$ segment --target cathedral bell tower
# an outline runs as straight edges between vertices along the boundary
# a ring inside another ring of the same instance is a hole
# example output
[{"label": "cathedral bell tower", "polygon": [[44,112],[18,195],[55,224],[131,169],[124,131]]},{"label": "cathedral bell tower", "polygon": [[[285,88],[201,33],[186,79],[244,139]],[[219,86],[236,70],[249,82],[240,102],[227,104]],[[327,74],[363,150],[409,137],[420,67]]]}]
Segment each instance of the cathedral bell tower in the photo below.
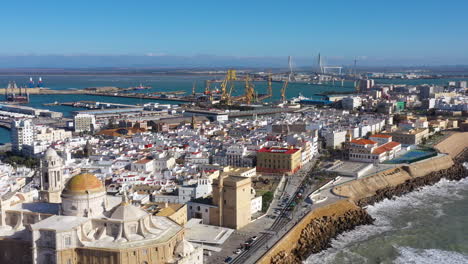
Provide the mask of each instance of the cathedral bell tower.
[{"label": "cathedral bell tower", "polygon": [[41,160],[40,182],[41,188],[39,195],[41,201],[45,202],[54,203],[61,203],[61,193],[64,187],[64,183],[63,168],[64,170],[63,160],[57,153],[53,148],[48,148],[44,156]]}]

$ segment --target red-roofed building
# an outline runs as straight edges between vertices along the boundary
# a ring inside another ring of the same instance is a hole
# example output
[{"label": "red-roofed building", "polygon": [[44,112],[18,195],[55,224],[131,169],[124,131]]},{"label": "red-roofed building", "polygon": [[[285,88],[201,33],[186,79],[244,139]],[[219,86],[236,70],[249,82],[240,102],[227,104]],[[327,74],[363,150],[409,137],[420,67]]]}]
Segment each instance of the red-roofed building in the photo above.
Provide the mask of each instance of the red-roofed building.
[{"label": "red-roofed building", "polygon": [[144,159],[141,159],[132,163],[131,167],[132,171],[145,172],[150,172],[154,171],[154,160],[146,158],[142,158]]},{"label": "red-roofed building", "polygon": [[[350,142],[349,153],[349,159],[353,161],[367,162],[376,163],[380,163],[384,161],[389,160],[394,158],[396,153],[401,150],[401,144],[397,142],[393,142],[391,136],[383,135],[375,135],[369,138],[372,139],[355,139]],[[378,143],[383,142],[383,145]]]},{"label": "red-roofed building", "polygon": [[257,172],[261,173],[272,174],[285,174],[290,175],[294,173],[301,168],[302,164],[302,159],[301,150],[297,148],[287,148],[269,147],[265,147],[257,151]]}]

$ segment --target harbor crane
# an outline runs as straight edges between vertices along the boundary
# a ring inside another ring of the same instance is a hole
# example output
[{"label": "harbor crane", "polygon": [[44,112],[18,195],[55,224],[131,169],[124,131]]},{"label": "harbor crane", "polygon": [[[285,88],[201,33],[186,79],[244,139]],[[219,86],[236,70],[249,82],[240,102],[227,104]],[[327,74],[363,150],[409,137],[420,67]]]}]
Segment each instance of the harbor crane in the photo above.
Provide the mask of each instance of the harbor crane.
[{"label": "harbor crane", "polygon": [[192,87],[192,95],[195,96],[196,94],[196,81],[194,81]]},{"label": "harbor crane", "polygon": [[234,81],[237,81],[236,70],[230,69],[228,69],[227,73],[225,78],[221,84],[221,102],[222,102],[229,105],[231,104],[231,95],[233,91],[234,87]]},{"label": "harbor crane", "polygon": [[285,80],[282,87],[281,92],[281,98],[282,102],[286,102],[286,91],[289,81],[290,80]]},{"label": "harbor crane", "polygon": [[249,74],[248,76],[247,74],[245,77],[245,102],[250,105],[255,98],[255,89],[253,83],[251,83]]},{"label": "harbor crane", "polygon": [[272,86],[272,73],[270,72],[268,76],[268,84],[267,95],[270,97],[272,97],[273,93]]}]

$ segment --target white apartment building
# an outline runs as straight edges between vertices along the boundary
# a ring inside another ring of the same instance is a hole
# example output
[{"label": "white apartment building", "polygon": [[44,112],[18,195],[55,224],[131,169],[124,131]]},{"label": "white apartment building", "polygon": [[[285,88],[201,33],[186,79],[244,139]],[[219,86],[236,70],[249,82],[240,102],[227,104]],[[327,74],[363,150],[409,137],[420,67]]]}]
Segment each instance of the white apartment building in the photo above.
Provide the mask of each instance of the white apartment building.
[{"label": "white apartment building", "polygon": [[197,179],[197,183],[187,186],[182,186],[178,188],[179,194],[179,203],[186,203],[191,200],[193,199],[200,198],[208,196],[212,194],[212,182],[210,179],[204,178],[200,178],[202,179]]},{"label": "white apartment building", "polygon": [[233,145],[228,147],[226,153],[226,159],[227,165],[237,167],[242,167],[243,163],[243,159],[245,155],[246,157],[247,152],[247,148],[243,145],[238,144],[240,145]]},{"label": "white apartment building", "polygon": [[55,129],[50,127],[42,126],[36,126],[35,129],[35,140],[39,141],[52,142],[63,140],[73,137],[71,131],[66,131],[63,129]]},{"label": "white apartment building", "polygon": [[209,155],[206,153],[200,152],[200,151],[198,152],[194,152],[188,153],[185,157],[185,161],[186,163],[195,164],[209,164]]},{"label": "white apartment building", "polygon": [[[364,162],[375,163],[380,163],[384,161],[389,160],[394,158],[396,153],[401,150],[401,144],[397,142],[390,141],[379,146],[377,142],[369,139],[355,139],[350,142],[349,153],[349,159],[352,161]],[[380,142],[384,142],[390,140],[387,138],[381,137],[382,141]]]},{"label": "white apartment building", "polygon": [[176,165],[176,161],[174,157],[169,157],[165,156],[167,157],[157,158],[159,159],[154,159],[154,169],[157,171],[161,171],[171,169]]},{"label": "white apartment building", "polygon": [[11,125],[11,138],[12,148],[13,152],[18,153],[22,151],[23,145],[32,145],[35,138],[34,134],[35,134],[34,126],[31,120],[27,119],[20,120],[14,120]]},{"label": "white apartment building", "polygon": [[90,114],[77,114],[74,118],[74,128],[75,132],[79,132],[92,131],[96,128],[96,123],[95,116]]},{"label": "white apartment building", "polygon": [[342,105],[343,109],[351,110],[355,109],[360,106],[362,105],[362,99],[359,97],[353,96],[355,97],[347,97],[342,99]]},{"label": "white apartment building", "polygon": [[153,172],[154,170],[154,160],[145,158],[141,159],[132,163],[131,168],[133,171],[144,172]]},{"label": "white apartment building", "polygon": [[344,143],[346,139],[347,130],[343,131],[331,131],[325,132],[323,136],[324,136],[326,145],[326,147],[336,148],[340,148],[343,142]]}]

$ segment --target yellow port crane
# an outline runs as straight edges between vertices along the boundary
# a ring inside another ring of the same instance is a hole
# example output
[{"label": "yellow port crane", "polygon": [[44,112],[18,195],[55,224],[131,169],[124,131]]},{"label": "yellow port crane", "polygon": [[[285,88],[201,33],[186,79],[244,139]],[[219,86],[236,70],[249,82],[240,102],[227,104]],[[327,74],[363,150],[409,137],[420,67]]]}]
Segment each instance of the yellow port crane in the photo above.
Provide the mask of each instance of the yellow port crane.
[{"label": "yellow port crane", "polygon": [[234,83],[237,79],[236,72],[236,70],[232,69],[228,69],[227,73],[225,78],[221,84],[221,102],[230,105],[231,103],[231,95],[234,88]]},{"label": "yellow port crane", "polygon": [[213,96],[211,90],[211,82],[210,80],[206,80],[205,83],[205,89],[204,94],[210,99],[208,99],[210,102],[213,101]]},{"label": "yellow port crane", "polygon": [[288,85],[288,80],[285,80],[282,87],[281,92],[281,99],[283,103],[286,102],[286,89]]},{"label": "yellow port crane", "polygon": [[253,83],[251,83],[249,74],[248,76],[247,74],[245,77],[245,101],[247,104],[251,104],[255,97],[255,89]]}]

